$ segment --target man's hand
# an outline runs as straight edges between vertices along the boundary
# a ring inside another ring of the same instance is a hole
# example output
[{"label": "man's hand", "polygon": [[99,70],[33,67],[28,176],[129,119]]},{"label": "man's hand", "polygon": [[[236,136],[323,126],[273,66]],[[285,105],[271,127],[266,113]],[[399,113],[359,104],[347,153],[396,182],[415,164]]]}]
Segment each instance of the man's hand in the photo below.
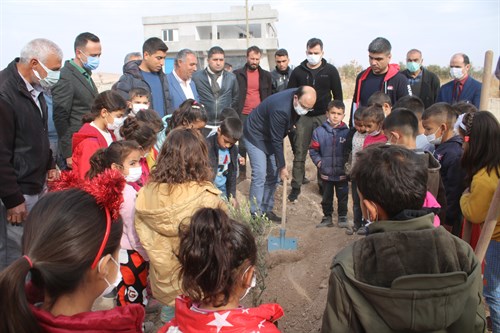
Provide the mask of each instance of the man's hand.
[{"label": "man's hand", "polygon": [[47,176],[47,181],[50,182],[54,181],[58,179],[59,179],[60,173],[57,169],[52,169],[48,171]]},{"label": "man's hand", "polygon": [[25,202],[24,202],[19,205],[15,207],[8,209],[7,210],[7,221],[14,225],[20,224],[21,223],[25,220],[27,215],[27,211]]},{"label": "man's hand", "polygon": [[280,179],[284,182],[289,179],[289,175],[288,171],[286,167],[283,167],[280,171]]},{"label": "man's hand", "polygon": [[68,157],[67,159],[66,157],[66,163],[68,168],[72,168],[72,157]]},{"label": "man's hand", "polygon": [[238,160],[239,160],[239,164],[242,166],[246,165],[246,160],[245,158],[240,156]]}]

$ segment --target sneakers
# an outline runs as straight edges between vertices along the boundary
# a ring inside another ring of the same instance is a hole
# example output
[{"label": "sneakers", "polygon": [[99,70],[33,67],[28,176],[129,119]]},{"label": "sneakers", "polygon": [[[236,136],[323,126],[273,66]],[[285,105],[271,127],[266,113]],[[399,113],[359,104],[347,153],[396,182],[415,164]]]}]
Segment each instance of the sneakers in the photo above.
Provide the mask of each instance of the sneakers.
[{"label": "sneakers", "polygon": [[296,202],[300,193],[300,189],[292,188],[291,192],[288,196],[288,200],[293,203],[294,202]]},{"label": "sneakers", "polygon": [[316,228],[331,227],[333,227],[332,217],[330,216],[324,216],[321,221],[317,226],[316,224]]},{"label": "sneakers", "polygon": [[368,231],[366,226],[364,226],[360,227],[357,231],[357,235],[367,235]]},{"label": "sneakers", "polygon": [[357,228],[349,226],[345,231],[346,235],[353,235],[357,232]]},{"label": "sneakers", "polygon": [[338,219],[338,227],[343,228],[348,228],[349,226],[347,219],[347,216],[339,216]]},{"label": "sneakers", "polygon": [[268,212],[266,212],[265,215],[268,219],[272,221],[272,222],[281,223],[282,219],[281,217],[277,216],[274,212],[270,211]]}]

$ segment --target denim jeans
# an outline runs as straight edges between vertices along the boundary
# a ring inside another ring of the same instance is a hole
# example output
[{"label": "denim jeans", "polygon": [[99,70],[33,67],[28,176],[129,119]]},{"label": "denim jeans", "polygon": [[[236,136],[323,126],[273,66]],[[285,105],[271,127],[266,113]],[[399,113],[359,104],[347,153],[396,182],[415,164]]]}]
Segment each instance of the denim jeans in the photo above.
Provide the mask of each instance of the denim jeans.
[{"label": "denim jeans", "polygon": [[269,155],[251,143],[246,139],[244,139],[252,170],[251,175],[250,192],[249,190],[250,209],[251,213],[259,213],[261,214],[272,211],[274,206],[274,196],[278,180],[278,172],[274,154]]},{"label": "denim jeans", "polygon": [[493,332],[500,332],[500,241],[491,240],[485,256],[485,261],[484,278],[486,282],[483,291],[486,302],[488,304],[490,311],[490,315],[492,322]]},{"label": "denim jeans", "polygon": [[[22,246],[21,242],[24,228],[23,225],[13,225],[7,221],[7,210],[3,203],[0,200],[0,271],[7,267],[21,256],[22,252]],[[29,213],[42,194],[36,195],[24,195],[26,208]]]}]

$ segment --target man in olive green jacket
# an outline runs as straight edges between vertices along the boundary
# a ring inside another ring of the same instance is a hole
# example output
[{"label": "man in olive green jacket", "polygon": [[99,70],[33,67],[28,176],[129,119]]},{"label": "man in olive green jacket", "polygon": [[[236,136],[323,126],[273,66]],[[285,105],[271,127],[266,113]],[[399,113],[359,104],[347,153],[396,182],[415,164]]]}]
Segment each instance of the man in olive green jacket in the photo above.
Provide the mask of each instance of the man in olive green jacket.
[{"label": "man in olive green jacket", "polygon": [[358,161],[351,175],[356,179],[361,202],[366,209],[366,218],[374,222],[370,224],[368,236],[353,243],[335,256],[330,277],[327,304],[324,314],[321,332],[484,332],[486,326],[482,295],[481,266],[469,245],[440,227],[433,228],[433,214],[428,214],[422,207],[426,195],[427,169],[422,160],[414,152],[399,146],[375,145],[362,151],[358,156]]}]

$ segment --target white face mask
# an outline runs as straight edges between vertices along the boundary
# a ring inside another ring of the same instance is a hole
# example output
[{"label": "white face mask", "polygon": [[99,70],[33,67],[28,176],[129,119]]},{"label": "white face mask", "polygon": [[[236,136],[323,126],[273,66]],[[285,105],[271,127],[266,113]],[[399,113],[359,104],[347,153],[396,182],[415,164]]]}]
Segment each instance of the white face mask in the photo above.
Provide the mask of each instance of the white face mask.
[{"label": "white face mask", "polygon": [[434,133],[426,136],[427,140],[430,144],[437,145],[441,144],[442,140],[442,136],[438,138],[436,138],[436,134],[438,130],[439,132],[439,127]]},{"label": "white face mask", "polygon": [[120,128],[123,124],[125,120],[125,117],[120,117],[122,118],[113,118],[113,123],[108,123],[107,126],[108,130],[113,131],[114,131]]},{"label": "white face mask", "polygon": [[138,104],[132,104],[132,112],[135,116],[136,115],[138,111],[139,113],[139,111],[148,109],[149,106],[146,104],[136,103]]},{"label": "white face mask", "polygon": [[379,130],[375,131],[374,131],[368,134],[368,135],[373,137],[378,135],[382,132]]},{"label": "white face mask", "polygon": [[452,67],[451,69],[450,67],[450,76],[454,79],[458,80],[462,78],[464,75],[461,68]]},{"label": "white face mask", "polygon": [[138,181],[142,175],[142,169],[139,165],[139,167],[129,168],[129,173],[125,177],[126,182],[128,182],[132,183]]},{"label": "white face mask", "polygon": [[[121,281],[122,279],[122,275],[120,270],[120,266],[112,256],[111,258],[112,262],[117,266],[117,274],[115,280],[111,284],[105,277],[104,279],[108,285],[103,291],[99,297],[109,294],[116,288]],[[97,266],[98,268],[98,272],[100,272],[100,267],[101,263],[104,258],[105,257],[102,257],[99,262]]]},{"label": "white face mask", "polygon": [[297,99],[297,105],[294,105],[294,108],[296,112],[299,116],[303,116],[307,114],[310,111],[307,109],[303,108]]},{"label": "white face mask", "polygon": [[310,65],[314,66],[320,63],[322,58],[322,56],[318,54],[307,54],[306,57],[307,61]]},{"label": "white face mask", "polygon": [[[251,283],[249,288],[247,288],[244,294],[240,299],[240,301],[244,299],[246,297],[250,290],[256,286],[256,276],[254,272]],[[251,266],[249,266],[245,271],[243,275],[244,276]]]},{"label": "white face mask", "polygon": [[42,79],[40,75],[37,71],[33,69],[33,72],[38,79],[39,79],[39,83],[42,87],[46,89],[50,89],[52,87],[59,81],[60,75],[60,71],[55,71],[48,68],[40,61],[39,62],[39,63],[45,71],[46,71],[47,75],[46,77]]}]

